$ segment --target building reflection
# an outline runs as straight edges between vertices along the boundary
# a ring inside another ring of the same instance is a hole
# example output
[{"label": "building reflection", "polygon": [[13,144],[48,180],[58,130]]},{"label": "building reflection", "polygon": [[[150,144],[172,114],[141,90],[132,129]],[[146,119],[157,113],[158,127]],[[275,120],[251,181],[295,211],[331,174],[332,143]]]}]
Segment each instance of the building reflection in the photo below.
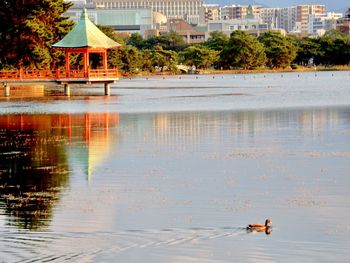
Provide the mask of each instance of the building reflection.
[{"label": "building reflection", "polygon": [[68,186],[70,171],[69,149],[76,143],[77,147],[84,150],[81,153],[90,173],[93,166],[98,160],[104,157],[104,152],[109,144],[109,128],[118,125],[119,119],[118,114],[103,113],[69,114],[16,115],[0,116],[0,209],[7,215],[9,220],[8,224],[21,228],[35,230],[47,226],[50,222],[54,205],[59,201],[62,190]]},{"label": "building reflection", "polygon": [[[146,132],[150,138],[155,137],[158,143],[172,143],[181,144],[196,143],[209,138],[224,138],[228,136],[238,139],[246,137],[255,138],[259,133],[271,131],[278,129],[297,128],[298,132],[301,136],[306,136],[316,137],[338,125],[341,113],[347,113],[337,109],[317,109],[313,110],[297,110],[263,111],[247,111],[225,112],[197,112],[175,113],[158,113],[154,115],[149,126],[153,127]],[[125,124],[122,120],[121,124]]]}]

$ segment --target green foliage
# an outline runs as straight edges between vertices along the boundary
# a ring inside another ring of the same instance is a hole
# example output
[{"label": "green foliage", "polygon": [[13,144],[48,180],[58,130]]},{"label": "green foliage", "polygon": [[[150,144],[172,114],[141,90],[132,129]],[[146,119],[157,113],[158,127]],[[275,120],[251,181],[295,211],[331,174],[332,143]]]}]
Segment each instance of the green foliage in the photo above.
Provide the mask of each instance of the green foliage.
[{"label": "green foliage", "polygon": [[140,67],[142,71],[149,72],[154,72],[155,70],[154,66],[152,65],[154,64],[153,59],[153,50],[145,49],[141,51],[141,65]]},{"label": "green foliage", "polygon": [[134,46],[139,49],[144,49],[146,46],[146,42],[143,38],[139,33],[132,33],[129,39],[128,40],[127,44],[130,45]]},{"label": "green foliage", "polygon": [[130,74],[134,74],[138,72],[141,66],[142,56],[140,52],[136,47],[130,46],[126,46],[117,50],[117,52],[115,53],[113,58],[111,58],[110,62],[115,68],[115,66],[119,68],[122,72]]},{"label": "green foliage", "polygon": [[216,62],[219,60],[219,51],[213,50],[212,50],[204,46],[196,45],[194,46],[190,46],[180,53],[180,55],[182,58],[184,64],[190,66],[194,66],[198,69],[205,69],[211,66]]},{"label": "green foliage", "polygon": [[223,33],[218,31],[215,31],[210,33],[210,37],[207,41],[203,43],[203,45],[213,50],[219,51],[221,52],[228,43],[229,39],[228,36]]},{"label": "green foliage", "polygon": [[266,65],[271,68],[287,68],[296,57],[297,49],[294,45],[291,39],[282,35],[278,33],[272,32],[267,32],[259,37],[259,41],[265,45],[265,51],[267,59]]},{"label": "green foliage", "polygon": [[177,69],[178,60],[178,56],[177,52],[170,50],[165,50],[160,46],[156,46],[153,50],[151,54],[152,64],[154,68],[158,68],[162,72],[166,69],[170,71],[176,71]]},{"label": "green foliage", "polygon": [[73,4],[60,0],[31,0],[25,1],[13,0],[9,1],[5,0],[0,0],[0,68],[49,68],[59,65],[62,58],[62,53],[51,50],[51,45],[60,40],[72,27],[73,23],[61,15]]},{"label": "green foliage", "polygon": [[182,50],[186,45],[186,43],[183,38],[183,37],[173,31],[168,32],[168,33],[160,35],[157,39],[158,39],[158,45],[162,46],[163,49],[173,50],[178,51]]},{"label": "green foliage", "polygon": [[163,49],[168,50],[180,51],[186,47],[186,44],[183,38],[175,32],[171,31],[171,32],[166,33],[159,36],[150,37],[149,39],[145,40],[144,40],[140,34],[136,33],[131,34],[131,35],[127,43],[129,45],[135,46],[139,49],[152,49],[156,46],[161,46]]},{"label": "green foliage", "polygon": [[107,36],[116,42],[122,45],[125,45],[126,43],[126,39],[124,35],[120,34],[117,33],[113,28],[114,27],[103,25],[97,25],[98,28]]},{"label": "green foliage", "polygon": [[320,47],[321,53],[316,57],[315,61],[317,64],[330,65],[346,65],[350,64],[350,38],[344,34],[339,31],[335,30],[330,30],[322,37],[318,40]]},{"label": "green foliage", "polygon": [[266,58],[264,47],[256,38],[242,31],[237,30],[231,33],[230,38],[228,43],[220,54],[220,61],[221,65],[225,68],[235,68],[252,69],[263,66],[265,64]]},{"label": "green foliage", "polygon": [[316,39],[308,37],[306,37],[299,39],[295,39],[294,43],[297,48],[297,55],[294,62],[298,64],[303,66],[307,66],[314,62],[315,58],[319,57],[321,53],[319,41]]}]

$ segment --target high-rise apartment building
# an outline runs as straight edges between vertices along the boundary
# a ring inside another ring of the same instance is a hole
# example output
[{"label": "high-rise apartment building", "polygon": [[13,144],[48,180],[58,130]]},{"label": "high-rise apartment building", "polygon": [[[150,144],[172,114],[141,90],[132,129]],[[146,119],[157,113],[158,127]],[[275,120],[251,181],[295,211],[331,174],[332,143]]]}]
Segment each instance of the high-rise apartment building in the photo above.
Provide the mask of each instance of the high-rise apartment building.
[{"label": "high-rise apartment building", "polygon": [[307,33],[309,29],[309,15],[325,15],[325,6],[323,5],[299,5],[297,6],[296,7],[296,30],[301,32],[302,33]]},{"label": "high-rise apartment building", "polygon": [[283,28],[281,26],[281,8],[261,8],[260,12],[259,17],[263,22],[267,24],[269,29]]},{"label": "high-rise apartment building", "polygon": [[169,19],[183,19],[191,24],[199,24],[199,17],[200,9],[203,4],[203,0],[92,0],[96,4],[96,8],[131,8],[150,7],[154,11],[158,12],[164,15]]},{"label": "high-rise apartment building", "polygon": [[267,23],[270,29],[280,28],[285,30],[289,32],[297,32],[305,34],[309,31],[309,15],[321,16],[325,16],[325,5],[299,5],[295,6],[283,8],[261,8],[259,11],[259,16],[261,20],[265,23]]},{"label": "high-rise apartment building", "polygon": [[221,18],[222,20],[241,19],[249,18],[254,19],[252,18],[257,18],[259,17],[260,9],[263,7],[253,5],[253,6],[233,5],[229,6],[225,6],[221,8]]},{"label": "high-rise apartment building", "polygon": [[327,15],[318,15],[312,14],[314,15],[309,15],[309,20],[308,27],[309,25],[308,33],[312,35],[315,35],[322,36],[327,30],[336,29],[337,23],[343,16],[343,14],[341,13],[328,12]]},{"label": "high-rise apartment building", "polygon": [[200,23],[206,23],[210,20],[220,20],[221,18],[221,9],[219,5],[215,4],[203,4],[203,5],[200,10]]}]

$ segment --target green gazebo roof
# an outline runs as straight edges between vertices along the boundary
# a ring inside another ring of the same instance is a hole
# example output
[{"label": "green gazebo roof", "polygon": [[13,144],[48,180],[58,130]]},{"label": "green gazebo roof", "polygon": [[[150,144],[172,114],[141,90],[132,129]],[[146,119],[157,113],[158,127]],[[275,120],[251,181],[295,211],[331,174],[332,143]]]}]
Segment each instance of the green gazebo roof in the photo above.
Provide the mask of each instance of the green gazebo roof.
[{"label": "green gazebo roof", "polygon": [[96,26],[92,23],[88,17],[86,9],[84,8],[79,22],[76,25],[63,39],[56,43],[51,46],[57,48],[79,48],[84,47],[99,48],[103,48],[107,49],[122,46],[107,36]]}]

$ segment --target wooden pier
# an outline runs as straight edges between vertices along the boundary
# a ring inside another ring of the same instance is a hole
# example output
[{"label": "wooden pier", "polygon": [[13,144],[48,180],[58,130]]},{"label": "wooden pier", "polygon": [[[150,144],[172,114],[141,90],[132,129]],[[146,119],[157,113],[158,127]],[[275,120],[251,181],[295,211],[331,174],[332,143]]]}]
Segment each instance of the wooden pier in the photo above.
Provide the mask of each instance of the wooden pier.
[{"label": "wooden pier", "polygon": [[0,70],[0,82],[2,85],[4,90],[3,94],[6,98],[10,96],[10,91],[11,85],[36,84],[42,83],[43,84],[60,84],[64,86],[64,93],[66,96],[70,96],[70,91],[71,85],[78,84],[87,84],[100,83],[104,84],[104,94],[108,96],[110,95],[110,84],[115,82],[119,80],[118,70],[116,69],[99,69],[77,70],[21,70]]}]

